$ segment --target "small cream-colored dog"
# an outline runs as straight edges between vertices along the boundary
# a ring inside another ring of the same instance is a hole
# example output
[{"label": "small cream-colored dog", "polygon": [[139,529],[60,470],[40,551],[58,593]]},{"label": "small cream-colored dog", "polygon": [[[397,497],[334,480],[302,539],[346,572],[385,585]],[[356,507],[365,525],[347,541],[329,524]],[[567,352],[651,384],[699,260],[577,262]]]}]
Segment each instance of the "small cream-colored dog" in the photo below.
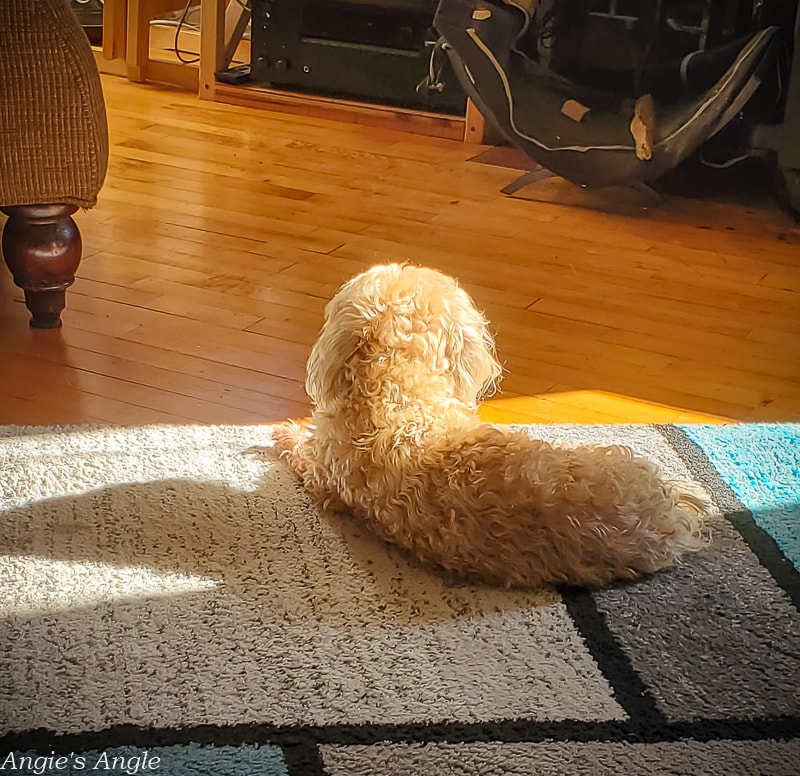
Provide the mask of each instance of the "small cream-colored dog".
[{"label": "small cream-colored dog", "polygon": [[527,434],[482,423],[475,412],[483,396],[496,385],[501,373],[487,321],[453,279],[432,269],[396,264],[374,267],[345,284],[326,308],[324,325],[308,360],[306,389],[315,406],[310,425],[284,424],[275,430],[276,449],[322,506],[347,510],[364,519],[379,537],[400,545],[425,562],[471,578],[508,586],[562,583],[593,586],[653,572],[704,546],[704,503],[661,477],[655,466],[622,447],[562,447],[531,439]]}]

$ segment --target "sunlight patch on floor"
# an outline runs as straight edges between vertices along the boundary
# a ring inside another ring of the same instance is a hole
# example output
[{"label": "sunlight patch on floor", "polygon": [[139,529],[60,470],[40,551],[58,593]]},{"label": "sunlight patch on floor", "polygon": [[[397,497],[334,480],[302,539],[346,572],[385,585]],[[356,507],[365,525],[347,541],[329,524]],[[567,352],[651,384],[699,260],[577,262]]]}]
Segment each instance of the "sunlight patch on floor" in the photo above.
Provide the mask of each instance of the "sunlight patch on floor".
[{"label": "sunlight patch on floor", "polygon": [[684,408],[650,402],[635,398],[603,391],[585,390],[575,390],[532,396],[520,396],[488,399],[480,409],[480,416],[485,422],[500,423],[568,423],[591,424],[614,423],[707,423],[716,424],[730,422],[734,419],[697,412]]}]

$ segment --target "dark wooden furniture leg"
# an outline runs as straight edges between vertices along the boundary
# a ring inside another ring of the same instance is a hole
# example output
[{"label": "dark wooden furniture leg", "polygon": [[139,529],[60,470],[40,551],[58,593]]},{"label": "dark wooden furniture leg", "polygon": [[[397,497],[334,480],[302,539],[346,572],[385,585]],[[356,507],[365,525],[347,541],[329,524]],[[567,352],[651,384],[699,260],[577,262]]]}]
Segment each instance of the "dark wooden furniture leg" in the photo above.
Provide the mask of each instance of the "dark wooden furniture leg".
[{"label": "dark wooden furniture leg", "polygon": [[32,315],[30,325],[35,328],[59,328],[62,324],[60,315],[65,306],[65,290],[72,283],[82,255],[82,243],[79,230],[71,216],[78,209],[75,205],[49,204],[10,206],[0,208],[8,217],[2,236],[2,252],[16,284],[24,290],[26,304]]}]

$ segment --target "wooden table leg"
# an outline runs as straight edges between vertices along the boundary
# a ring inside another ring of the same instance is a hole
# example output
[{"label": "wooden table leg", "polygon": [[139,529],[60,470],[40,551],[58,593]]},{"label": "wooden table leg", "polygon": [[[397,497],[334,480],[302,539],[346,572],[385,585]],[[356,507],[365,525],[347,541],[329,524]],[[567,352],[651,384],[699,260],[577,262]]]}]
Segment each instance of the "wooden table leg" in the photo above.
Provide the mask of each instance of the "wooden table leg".
[{"label": "wooden table leg", "polygon": [[226,4],[225,0],[201,0],[201,31],[200,52],[199,95],[201,99],[213,100],[215,89],[215,73],[223,67],[225,54],[225,18]]}]

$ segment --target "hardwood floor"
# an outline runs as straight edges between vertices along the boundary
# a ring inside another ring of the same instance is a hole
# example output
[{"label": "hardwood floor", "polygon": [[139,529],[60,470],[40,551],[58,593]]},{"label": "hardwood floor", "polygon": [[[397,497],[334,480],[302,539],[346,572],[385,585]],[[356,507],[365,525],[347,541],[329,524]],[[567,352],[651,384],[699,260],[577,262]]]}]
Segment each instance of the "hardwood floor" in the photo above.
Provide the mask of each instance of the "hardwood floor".
[{"label": "hardwood floor", "polygon": [[511,199],[499,191],[518,174],[513,169],[471,161],[483,148],[461,143],[203,102],[190,95],[109,77],[104,80],[112,139],[110,171],[96,208],[76,216],[84,238],[84,257],[59,331],[31,331],[21,294],[3,268],[0,276],[0,423],[24,424],[105,422],[131,424],[157,422],[258,423],[305,415],[309,411],[302,387],[305,357],[320,325],[323,306],[341,282],[373,263],[406,259],[435,266],[457,276],[494,323],[500,356],[508,370],[501,393],[485,405],[485,418],[501,422],[659,422],[800,420],[800,227],[770,203],[733,204],[677,197],[649,211],[615,204],[616,213],[569,204],[582,193],[554,182]]}]

